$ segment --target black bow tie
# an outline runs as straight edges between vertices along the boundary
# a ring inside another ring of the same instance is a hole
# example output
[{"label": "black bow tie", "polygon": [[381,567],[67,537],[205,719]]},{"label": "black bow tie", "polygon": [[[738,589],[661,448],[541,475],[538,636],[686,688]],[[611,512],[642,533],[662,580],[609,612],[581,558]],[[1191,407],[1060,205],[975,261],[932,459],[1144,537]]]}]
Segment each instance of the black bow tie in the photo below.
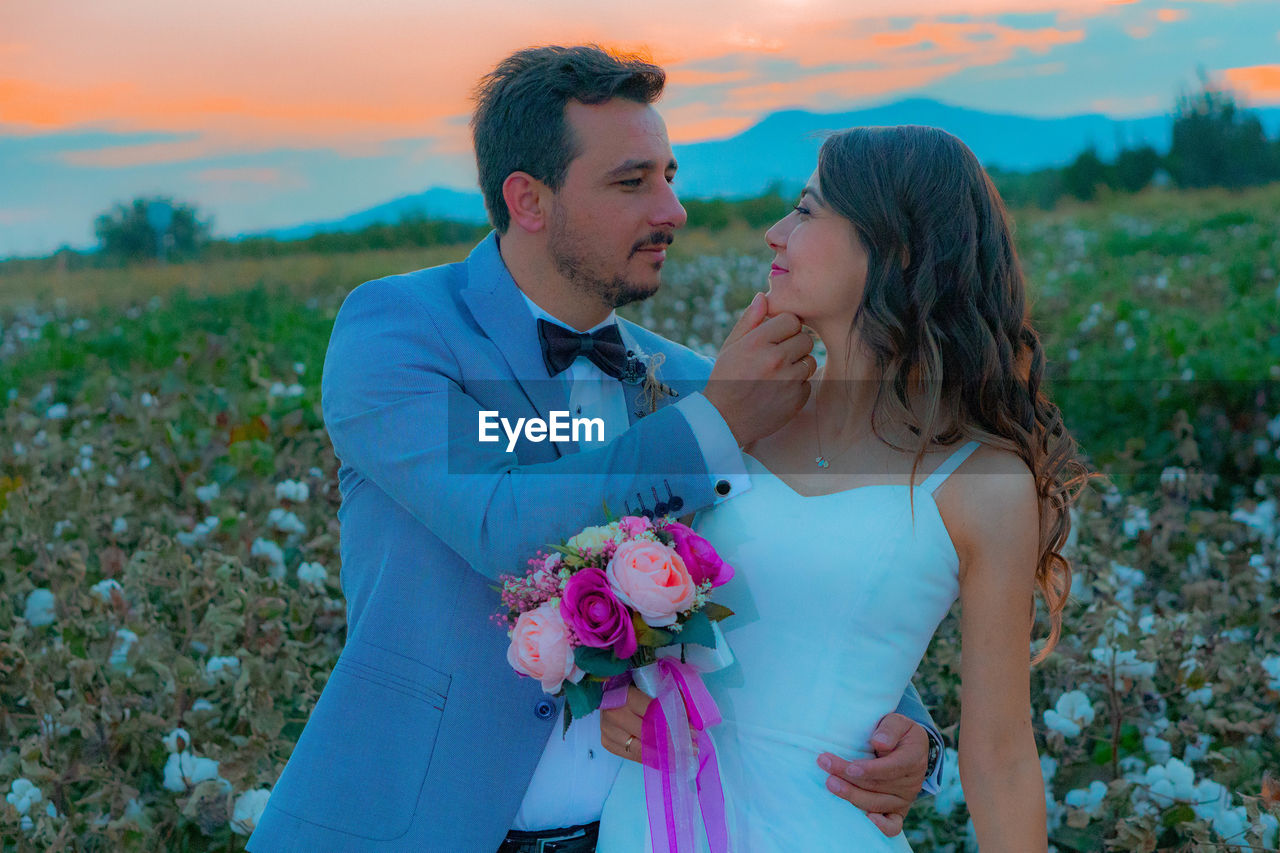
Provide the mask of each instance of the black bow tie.
[{"label": "black bow tie", "polygon": [[579,355],[585,355],[606,374],[618,380],[623,376],[627,360],[627,353],[616,322],[591,333],[579,333],[543,319],[538,318],[538,331],[544,362],[551,376],[555,376],[568,368]]}]

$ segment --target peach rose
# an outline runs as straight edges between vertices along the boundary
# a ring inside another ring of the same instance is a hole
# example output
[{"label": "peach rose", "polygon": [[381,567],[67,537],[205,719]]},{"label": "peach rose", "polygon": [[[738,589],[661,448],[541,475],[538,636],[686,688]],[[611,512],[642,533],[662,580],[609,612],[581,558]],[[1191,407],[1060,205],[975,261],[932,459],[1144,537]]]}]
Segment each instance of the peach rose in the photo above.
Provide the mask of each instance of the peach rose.
[{"label": "peach rose", "polygon": [[611,585],[621,601],[636,610],[649,625],[656,627],[671,625],[676,621],[676,614],[692,607],[695,599],[696,587],[682,559],[671,548],[656,542],[640,539],[625,542],[619,545],[605,572]]},{"label": "peach rose", "polygon": [[546,602],[535,609],[521,614],[513,630],[511,643],[507,653],[508,662],[517,672],[540,680],[545,691],[550,694],[557,693],[566,679],[576,683],[585,673],[574,663],[574,652],[569,640],[569,634],[557,603]]}]

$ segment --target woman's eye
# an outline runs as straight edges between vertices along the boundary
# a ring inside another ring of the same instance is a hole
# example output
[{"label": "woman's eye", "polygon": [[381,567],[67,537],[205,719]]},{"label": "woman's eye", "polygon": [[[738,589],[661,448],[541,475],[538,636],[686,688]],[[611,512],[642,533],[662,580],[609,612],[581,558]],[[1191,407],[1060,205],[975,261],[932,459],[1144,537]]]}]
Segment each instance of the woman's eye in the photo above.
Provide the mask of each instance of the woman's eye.
[{"label": "woman's eye", "polygon": [[793,205],[793,209],[797,212],[802,216],[810,215],[810,210],[806,207],[800,204]]}]

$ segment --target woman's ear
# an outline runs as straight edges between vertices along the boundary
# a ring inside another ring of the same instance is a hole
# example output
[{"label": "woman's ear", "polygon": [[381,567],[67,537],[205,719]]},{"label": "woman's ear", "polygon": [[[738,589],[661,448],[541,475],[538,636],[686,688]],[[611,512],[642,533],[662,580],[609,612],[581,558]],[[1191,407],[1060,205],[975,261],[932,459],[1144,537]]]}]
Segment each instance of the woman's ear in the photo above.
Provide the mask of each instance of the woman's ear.
[{"label": "woman's ear", "polygon": [[546,227],[549,212],[547,203],[552,194],[545,184],[523,171],[516,171],[508,175],[502,186],[502,194],[512,222],[527,232],[536,233]]}]

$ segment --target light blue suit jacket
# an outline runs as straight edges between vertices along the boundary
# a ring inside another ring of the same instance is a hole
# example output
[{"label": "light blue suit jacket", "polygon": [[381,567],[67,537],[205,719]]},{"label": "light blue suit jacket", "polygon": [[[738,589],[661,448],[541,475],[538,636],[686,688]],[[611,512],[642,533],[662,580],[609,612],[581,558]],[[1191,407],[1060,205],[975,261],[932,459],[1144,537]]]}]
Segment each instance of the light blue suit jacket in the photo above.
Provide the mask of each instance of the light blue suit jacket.
[{"label": "light blue suit jacket", "polygon": [[[324,368],[321,407],[340,462],[342,586],[349,610],[347,642],[248,844],[253,852],[434,851],[493,853],[509,829],[560,709],[535,680],[518,677],[506,662],[507,636],[491,619],[500,604],[492,585],[501,573],[522,573],[529,556],[587,525],[601,522],[604,503],[616,513],[677,495],[688,513],[713,504],[712,480],[689,424],[667,396],[645,417],[639,384],[625,386],[633,426],[603,448],[521,440],[510,454],[505,445],[477,442],[478,412],[495,409],[504,417],[542,417],[568,409],[568,382],[547,377],[530,312],[499,254],[493,233],[462,262],[369,282],[350,293],[337,316]],[[621,319],[623,342],[641,358],[664,354],[660,376],[681,398],[701,388],[710,372],[710,360]],[[913,689],[898,710],[931,726]]]}]

